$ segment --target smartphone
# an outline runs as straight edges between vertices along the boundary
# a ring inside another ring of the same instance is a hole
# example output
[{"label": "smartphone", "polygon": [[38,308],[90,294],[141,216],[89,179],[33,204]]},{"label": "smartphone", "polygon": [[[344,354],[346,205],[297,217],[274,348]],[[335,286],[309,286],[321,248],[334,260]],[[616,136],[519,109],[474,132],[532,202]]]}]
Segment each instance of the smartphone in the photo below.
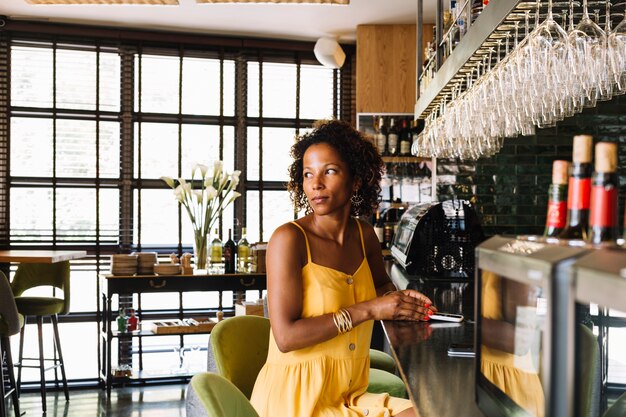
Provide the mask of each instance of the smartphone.
[{"label": "smartphone", "polygon": [[464,319],[463,315],[457,314],[438,312],[437,312],[430,316],[430,320],[436,320],[454,322],[460,322]]},{"label": "smartphone", "polygon": [[474,357],[475,353],[473,345],[468,343],[451,343],[448,349],[448,356],[461,357]]}]

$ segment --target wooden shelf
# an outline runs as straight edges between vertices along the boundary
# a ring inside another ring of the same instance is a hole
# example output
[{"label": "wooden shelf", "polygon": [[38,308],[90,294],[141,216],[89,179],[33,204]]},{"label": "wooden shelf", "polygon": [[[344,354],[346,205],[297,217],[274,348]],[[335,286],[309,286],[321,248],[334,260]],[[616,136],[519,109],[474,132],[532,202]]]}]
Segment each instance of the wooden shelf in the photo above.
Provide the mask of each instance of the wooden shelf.
[{"label": "wooden shelf", "polygon": [[413,156],[382,156],[382,160],[386,163],[408,163],[427,162],[432,160],[429,158],[425,158]]}]

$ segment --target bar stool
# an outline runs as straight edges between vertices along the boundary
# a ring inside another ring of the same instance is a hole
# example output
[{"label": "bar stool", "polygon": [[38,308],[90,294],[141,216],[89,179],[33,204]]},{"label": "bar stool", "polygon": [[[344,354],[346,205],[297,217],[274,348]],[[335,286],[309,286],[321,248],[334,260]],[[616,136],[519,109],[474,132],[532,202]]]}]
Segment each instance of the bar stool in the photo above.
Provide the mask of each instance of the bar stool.
[{"label": "bar stool", "polygon": [[[20,416],[18,393],[14,375],[12,357],[9,337],[19,333],[24,323],[24,319],[22,315],[18,313],[9,282],[4,273],[0,271],[0,399],[0,417],[5,417],[7,414],[5,403],[5,398],[12,396],[13,405],[15,416]],[[10,386],[9,392],[5,392],[5,385],[4,366],[5,360]]]},{"label": "bar stool", "polygon": [[[70,305],[70,265],[68,261],[49,264],[31,264],[25,263],[19,265],[11,285],[18,311],[25,316],[27,321],[29,316],[34,316],[38,325],[39,358],[23,358],[24,333],[25,325],[20,332],[19,357],[19,362],[15,365],[18,369],[17,387],[20,388],[22,368],[40,368],[40,387],[43,411],[46,412],[46,388],[45,371],[60,368],[66,401],[69,401],[69,394],[58,329],[58,314],[68,314]],[[43,351],[43,316],[49,316],[53,325],[54,337],[54,342],[59,358],[45,359]],[[50,286],[60,289],[63,293],[63,298],[52,297],[32,296],[23,295],[26,290],[43,286]],[[24,360],[38,360],[39,365],[25,365]],[[45,361],[53,361],[53,366],[45,368]],[[55,371],[55,381],[58,386],[58,379]]]}]

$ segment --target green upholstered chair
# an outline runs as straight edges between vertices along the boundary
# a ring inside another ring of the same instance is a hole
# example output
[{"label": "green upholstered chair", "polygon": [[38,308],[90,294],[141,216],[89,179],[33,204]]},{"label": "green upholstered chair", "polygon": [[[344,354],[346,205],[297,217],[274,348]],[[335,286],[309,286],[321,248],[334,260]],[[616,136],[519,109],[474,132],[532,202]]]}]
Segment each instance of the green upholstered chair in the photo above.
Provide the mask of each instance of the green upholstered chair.
[{"label": "green upholstered chair", "polygon": [[[34,264],[24,263],[19,265],[11,284],[18,311],[26,317],[34,317],[38,326],[39,346],[39,358],[23,358],[24,332],[25,326],[21,329],[20,337],[18,371],[17,385],[19,390],[21,382],[21,372],[23,367],[40,368],[40,387],[43,411],[46,412],[46,403],[45,370],[60,368],[66,401],[69,401],[69,394],[58,328],[58,314],[68,314],[70,305],[70,265],[68,261],[49,264]],[[43,352],[43,316],[49,316],[53,325],[54,339],[58,358],[50,359],[45,359]],[[54,286],[54,291],[61,294],[63,298],[56,297],[52,293],[50,297],[25,295],[25,291],[42,286]],[[24,365],[25,361],[38,360],[39,365]],[[53,366],[46,368],[45,361],[53,361]],[[55,382],[59,383],[57,377],[55,371]]]},{"label": "green upholstered chair", "polygon": [[580,348],[579,356],[582,361],[582,365],[580,368],[580,383],[578,400],[578,407],[582,416],[599,416],[600,388],[600,378],[599,347],[598,340],[591,329],[582,324],[578,324],[579,331],[578,336],[579,339],[577,343]]},{"label": "green upholstered chair", "polygon": [[407,393],[405,385],[401,378],[392,373],[380,369],[370,368],[369,381],[367,392],[374,393],[387,393],[394,397],[407,398]]},{"label": "green upholstered chair", "polygon": [[395,361],[390,355],[385,352],[375,349],[370,349],[370,367],[376,369],[383,370],[395,374],[396,370],[396,366]]},{"label": "green upholstered chair", "polygon": [[221,321],[212,329],[209,341],[218,373],[233,383],[249,399],[257,376],[267,359],[270,329],[269,319],[258,316],[251,315],[249,316],[237,316]]},{"label": "green upholstered chair", "polygon": [[[0,272],[0,400],[0,416],[4,417],[7,415],[5,403],[5,398],[10,395],[12,398],[15,416],[20,416],[19,403],[17,388],[13,370],[13,364],[9,337],[20,332],[24,322],[23,316],[18,313],[11,288],[9,282],[4,273]],[[9,391],[5,393],[5,387],[4,383],[5,379],[4,371],[3,369],[6,361],[6,364],[9,382],[11,387]]]},{"label": "green upholstered chair", "polygon": [[207,372],[194,375],[191,380],[187,388],[186,399],[186,417],[258,417],[258,415],[252,406],[249,401],[237,387],[225,378],[217,374]]},{"label": "green upholstered chair", "polygon": [[626,416],[626,391],[609,407],[603,415],[603,417],[622,417]]},{"label": "green upholstered chair", "polygon": [[[258,373],[265,363],[267,359],[270,324],[269,319],[258,316],[236,316],[222,321],[213,328],[210,337],[210,349],[213,357],[208,359],[214,361],[217,372],[235,384],[247,398],[250,398]],[[387,392],[394,396],[406,397],[406,391],[403,381],[396,375],[380,369],[370,369],[368,392],[379,393]],[[377,356],[382,358],[385,354]]]}]

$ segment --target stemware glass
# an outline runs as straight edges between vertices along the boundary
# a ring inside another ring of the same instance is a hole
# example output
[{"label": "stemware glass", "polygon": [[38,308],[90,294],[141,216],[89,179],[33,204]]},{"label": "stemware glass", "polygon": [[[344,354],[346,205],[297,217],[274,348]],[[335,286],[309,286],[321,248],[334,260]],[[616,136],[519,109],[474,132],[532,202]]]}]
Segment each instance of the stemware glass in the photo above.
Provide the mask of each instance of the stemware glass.
[{"label": "stemware glass", "polygon": [[606,86],[606,80],[608,73],[606,62],[607,39],[606,34],[597,24],[590,19],[587,6],[587,0],[583,0],[583,15],[581,20],[573,31],[569,33],[568,39],[572,56],[572,67],[584,91],[584,107],[594,107],[598,99],[605,99],[609,93]]},{"label": "stemware glass", "polygon": [[620,95],[626,93],[626,0],[624,3],[625,8],[623,19],[610,33],[608,37],[608,51],[610,72],[613,78],[615,84],[613,93],[616,95]]}]

